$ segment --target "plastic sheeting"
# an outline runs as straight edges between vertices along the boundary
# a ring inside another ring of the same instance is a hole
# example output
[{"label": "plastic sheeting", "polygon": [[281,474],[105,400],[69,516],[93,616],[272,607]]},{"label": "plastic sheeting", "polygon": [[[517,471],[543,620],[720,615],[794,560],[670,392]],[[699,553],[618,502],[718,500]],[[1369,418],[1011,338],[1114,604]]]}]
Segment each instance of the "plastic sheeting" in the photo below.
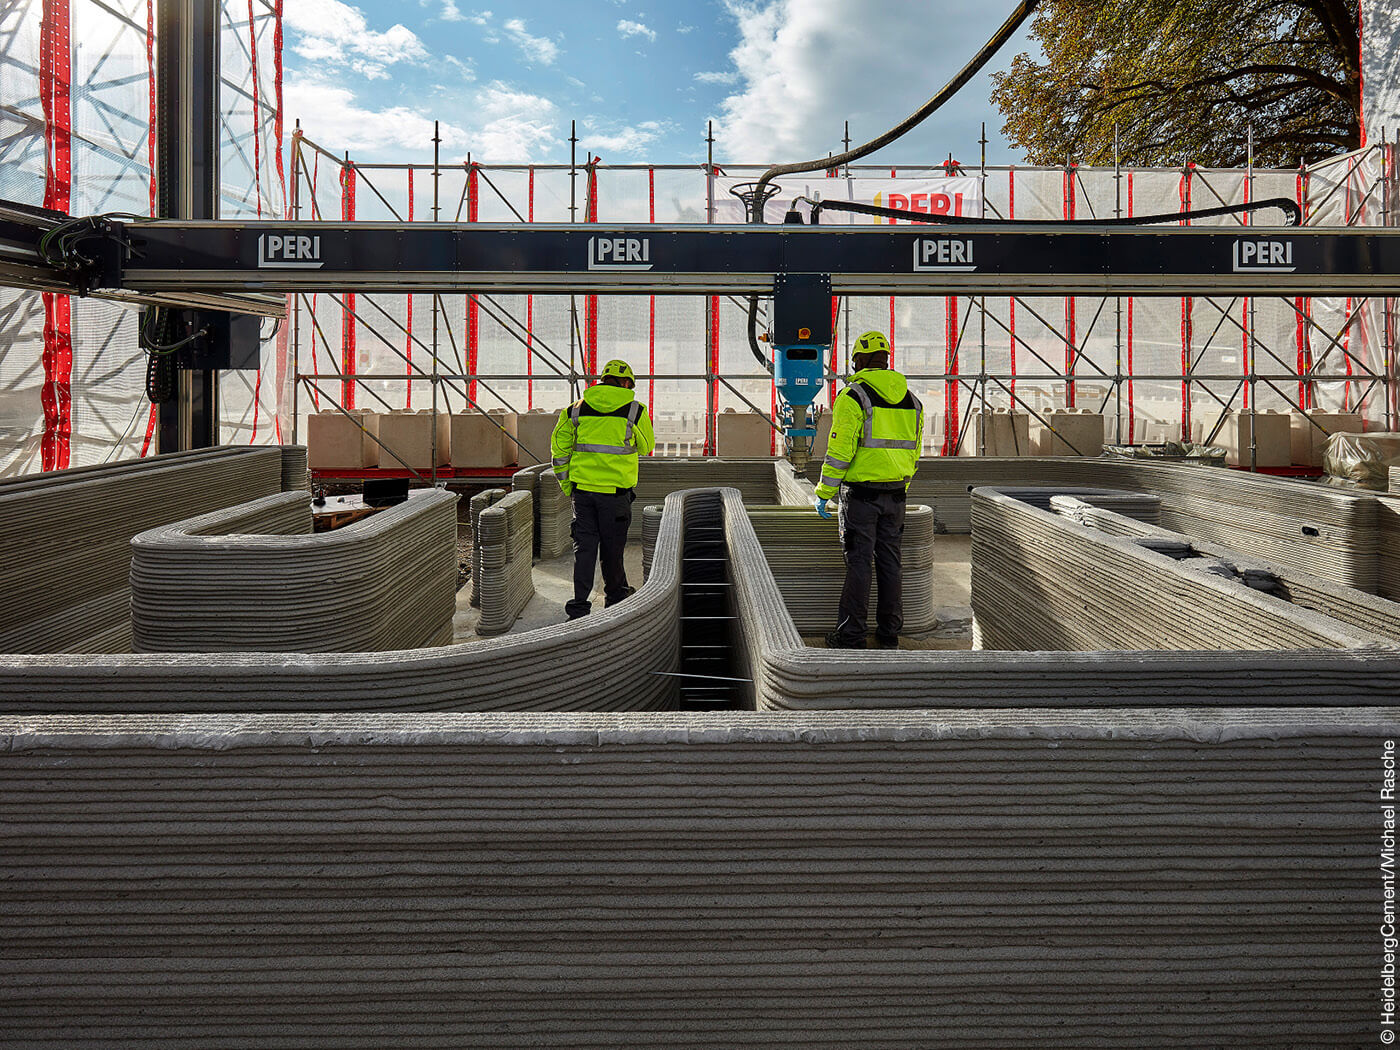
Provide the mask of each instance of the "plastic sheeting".
[{"label": "plastic sheeting", "polygon": [[[65,209],[76,215],[104,212],[151,213],[151,0],[17,0],[0,11],[0,198]],[[107,302],[64,296],[45,296],[0,289],[0,476],[128,458],[153,451],[151,407],[144,397],[145,356],[136,342],[136,311]],[[280,126],[280,0],[223,0],[221,206],[223,215],[280,215],[285,197],[278,173]],[[291,381],[285,368],[277,385],[276,343],[268,324],[261,373],[227,373],[220,390],[223,443],[266,443],[276,441],[278,395]]]},{"label": "plastic sheeting", "polygon": [[[1042,414],[1057,407],[1087,408],[1107,416],[1106,439],[1116,442],[1208,441],[1231,409],[1292,410],[1297,407],[1357,411],[1375,428],[1386,423],[1384,304],[1378,301],[1267,297],[1079,298],[851,297],[833,303],[837,348],[830,366],[846,371],[845,348],[856,334],[873,327],[891,332],[898,366],[929,409],[925,450],[951,455],[966,438],[970,413],[985,405]],[[414,296],[412,338],[408,337],[409,296],[358,296],[354,361],[358,407],[379,410],[429,404],[434,320],[439,373],[472,373],[477,381],[445,380],[438,385],[439,405],[458,411],[469,396],[486,408],[562,408],[591,359],[621,356],[633,363],[665,451],[684,454],[714,453],[713,415],[723,409],[772,411],[773,384],[748,351],[746,301],[737,297],[629,296],[483,296],[473,305],[463,296]],[[1383,151],[1373,148],[1302,172],[1287,170],[1024,168],[852,168],[852,181],[862,194],[915,192],[942,178],[955,186],[975,179],[988,216],[1076,220],[1167,213],[1275,197],[1300,199],[1314,225],[1380,224],[1387,220]],[[441,222],[722,222],[739,207],[726,188],[756,178],[763,169],[726,167],[712,180],[700,169],[640,167],[579,169],[571,205],[569,169],[459,165],[442,169],[435,210]],[[344,296],[298,296],[295,344],[300,373],[312,377],[299,393],[300,411],[339,392]],[[343,215],[342,162],[307,145],[296,205],[301,217]],[[358,220],[403,218],[409,207],[409,171],[358,169]],[[416,170],[415,221],[433,220],[432,169]],[[1277,223],[1276,214],[1217,217],[1206,224]],[[825,197],[848,196],[845,178],[818,178]]]}]

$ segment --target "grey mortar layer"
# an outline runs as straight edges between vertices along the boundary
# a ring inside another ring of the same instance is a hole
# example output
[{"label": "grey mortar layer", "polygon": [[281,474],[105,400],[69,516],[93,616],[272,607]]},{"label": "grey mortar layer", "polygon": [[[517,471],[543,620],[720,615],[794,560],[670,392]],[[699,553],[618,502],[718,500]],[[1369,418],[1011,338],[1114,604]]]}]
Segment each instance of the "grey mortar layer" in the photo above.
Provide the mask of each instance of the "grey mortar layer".
[{"label": "grey mortar layer", "polygon": [[748,1047],[999,1050],[1005,1047],[1358,1047],[1376,1029],[1380,741],[1400,734],[1393,708],[1240,708],[663,714],[457,714],[0,717],[0,1004],[7,1045],[313,1050],[370,1047]]},{"label": "grey mortar layer", "polygon": [[284,493],[143,532],[132,539],[131,577],[134,648],[139,652],[283,651],[308,653],[398,650],[440,645],[451,640],[455,585],[456,494],[428,488],[413,492],[404,502],[330,532],[312,533],[311,503],[305,491]]}]

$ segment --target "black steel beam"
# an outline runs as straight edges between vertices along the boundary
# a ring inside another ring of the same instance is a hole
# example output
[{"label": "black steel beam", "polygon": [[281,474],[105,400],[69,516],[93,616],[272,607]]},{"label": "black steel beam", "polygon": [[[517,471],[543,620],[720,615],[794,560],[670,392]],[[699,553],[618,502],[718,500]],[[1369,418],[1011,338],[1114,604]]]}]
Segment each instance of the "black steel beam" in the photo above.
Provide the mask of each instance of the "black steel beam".
[{"label": "black steel beam", "polygon": [[1082,224],[1016,228],[729,226],[434,225],[398,223],[158,222],[118,223],[129,247],[100,275],[99,287],[168,292],[196,290],[287,292],[335,289],[384,292],[687,293],[722,294],[770,291],[775,273],[830,273],[835,295],[1175,295],[1226,292],[1243,295],[1400,294],[1400,230],[1373,228],[1154,227],[1126,229]]}]

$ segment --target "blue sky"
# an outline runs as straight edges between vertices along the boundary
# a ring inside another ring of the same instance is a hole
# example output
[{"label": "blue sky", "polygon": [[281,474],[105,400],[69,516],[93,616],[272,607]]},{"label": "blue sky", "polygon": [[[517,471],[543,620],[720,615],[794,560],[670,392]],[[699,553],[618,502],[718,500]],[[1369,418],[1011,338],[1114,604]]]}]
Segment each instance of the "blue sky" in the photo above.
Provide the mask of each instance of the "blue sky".
[{"label": "blue sky", "polygon": [[[693,0],[687,3],[628,0],[527,0],[474,4],[470,0],[286,0],[286,111],[319,144],[360,161],[429,160],[433,118],[444,125],[444,161],[472,157],[487,162],[567,162],[570,119],[578,121],[582,153],[590,149],[610,162],[690,163],[704,160],[706,121],[715,121],[716,160],[733,163],[805,160],[841,148],[843,121],[849,118],[855,143],[876,135],[906,116],[955,73],[1014,8],[1010,0]],[[988,100],[990,87],[985,74],[970,83],[952,103],[905,139],[872,158],[876,162],[932,163],[952,153],[964,163],[976,163],[980,122],[988,122],[988,162],[1005,164],[1021,158],[1001,140],[999,114]],[[1024,32],[995,61],[1003,66],[1028,46]]]}]

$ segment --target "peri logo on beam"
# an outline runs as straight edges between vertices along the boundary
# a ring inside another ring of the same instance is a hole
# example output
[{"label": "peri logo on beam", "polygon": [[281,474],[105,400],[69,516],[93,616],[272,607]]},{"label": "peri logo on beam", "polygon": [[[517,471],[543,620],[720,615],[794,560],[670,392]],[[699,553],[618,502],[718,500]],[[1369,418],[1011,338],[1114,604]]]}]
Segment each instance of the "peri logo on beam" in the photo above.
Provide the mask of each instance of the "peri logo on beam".
[{"label": "peri logo on beam", "polygon": [[969,239],[921,238],[914,241],[913,250],[913,272],[973,272],[977,270],[973,255],[973,242]]},{"label": "peri logo on beam", "polygon": [[652,268],[649,252],[649,238],[611,237],[590,237],[588,241],[588,269],[610,271],[646,271]]},{"label": "peri logo on beam", "polygon": [[1292,273],[1296,268],[1293,264],[1293,241],[1263,239],[1236,239],[1233,244],[1233,272],[1263,272]]},{"label": "peri logo on beam", "polygon": [[293,234],[278,235],[272,234],[261,234],[258,238],[258,268],[304,269],[316,269],[323,266],[320,236]]}]

